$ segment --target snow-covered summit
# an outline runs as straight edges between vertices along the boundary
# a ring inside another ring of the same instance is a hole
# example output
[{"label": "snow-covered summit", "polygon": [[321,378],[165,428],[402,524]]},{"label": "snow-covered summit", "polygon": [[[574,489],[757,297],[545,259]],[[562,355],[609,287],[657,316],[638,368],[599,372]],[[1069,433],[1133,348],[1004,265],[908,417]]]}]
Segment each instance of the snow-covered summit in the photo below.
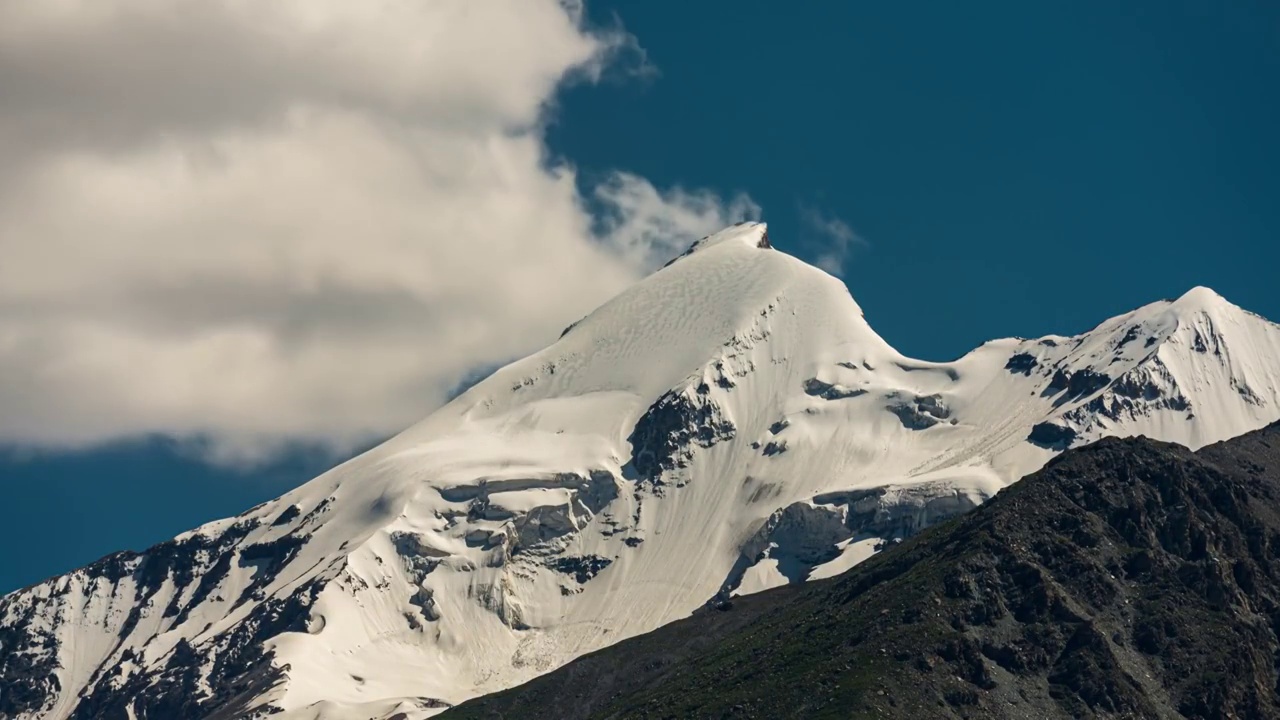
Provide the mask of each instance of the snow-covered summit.
[{"label": "snow-covered summit", "polygon": [[192,531],[139,555],[125,553],[3,598],[0,608],[0,717],[252,716],[278,707],[286,718],[423,718],[472,695],[511,686],[587,652],[663,624],[715,599],[841,571],[895,539],[974,506],[1067,447],[1099,436],[1141,433],[1198,447],[1280,419],[1280,328],[1199,287],[1176,301],[1150,304],[1078,336],[989,342],[951,364],[903,357],[874,332],[840,280],[770,247],[764,224],[742,224],[712,236],[569,328],[552,346],[501,369],[401,435],[272,502]]},{"label": "snow-covered summit", "polygon": [[1034,439],[1051,444],[1078,444],[1106,435],[1149,435],[1196,448],[1261,427],[1274,415],[1277,395],[1277,326],[1236,306],[1209,288],[1196,287],[1175,300],[1156,302],[1106,322],[1085,335],[1060,341],[1042,340],[1021,349],[1017,363],[1024,367],[1034,366],[1051,379],[1044,391],[1053,392],[1059,411],[1037,428]]},{"label": "snow-covered summit", "polygon": [[739,223],[725,229],[718,233],[704,237],[692,244],[685,252],[669,261],[666,265],[670,265],[698,251],[723,243],[732,243],[743,244],[762,249],[772,249],[767,232],[767,225],[762,222],[747,221]]}]

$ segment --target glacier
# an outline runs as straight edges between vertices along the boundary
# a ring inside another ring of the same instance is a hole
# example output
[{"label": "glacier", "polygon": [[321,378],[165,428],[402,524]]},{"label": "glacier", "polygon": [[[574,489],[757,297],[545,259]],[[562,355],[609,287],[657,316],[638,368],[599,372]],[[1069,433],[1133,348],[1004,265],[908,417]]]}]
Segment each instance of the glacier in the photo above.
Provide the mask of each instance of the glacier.
[{"label": "glacier", "polygon": [[973,508],[1067,448],[1108,436],[1144,435],[1197,449],[1280,420],[1280,327],[1201,287],[1114,318],[1079,336],[992,340],[951,363],[925,362],[901,355],[873,331],[843,282],[772,247],[763,223],[743,223],[711,236],[571,326],[550,347],[500,369],[403,433],[271,502],[201,527],[141,553],[123,552],[0,598],[0,718],[274,717],[292,719],[426,718],[473,696],[515,685],[587,653],[743,593],[836,574],[925,527]]}]

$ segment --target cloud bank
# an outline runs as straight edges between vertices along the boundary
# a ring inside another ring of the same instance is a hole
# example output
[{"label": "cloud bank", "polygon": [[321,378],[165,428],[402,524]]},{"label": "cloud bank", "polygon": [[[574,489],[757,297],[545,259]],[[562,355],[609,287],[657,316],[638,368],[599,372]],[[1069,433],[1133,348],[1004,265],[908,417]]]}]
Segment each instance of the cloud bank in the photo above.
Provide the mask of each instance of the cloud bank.
[{"label": "cloud bank", "polygon": [[759,212],[747,197],[724,199],[706,190],[658,189],[642,178],[621,172],[582,194],[572,168],[549,164],[542,131],[550,103],[564,82],[595,79],[634,39],[585,27],[581,6],[561,0],[169,0],[0,0],[0,239],[0,442],[43,446],[79,446],[148,433],[209,437],[226,457],[252,457],[288,440],[314,440],[344,446],[396,431],[433,410],[468,371],[527,353],[695,238]]}]

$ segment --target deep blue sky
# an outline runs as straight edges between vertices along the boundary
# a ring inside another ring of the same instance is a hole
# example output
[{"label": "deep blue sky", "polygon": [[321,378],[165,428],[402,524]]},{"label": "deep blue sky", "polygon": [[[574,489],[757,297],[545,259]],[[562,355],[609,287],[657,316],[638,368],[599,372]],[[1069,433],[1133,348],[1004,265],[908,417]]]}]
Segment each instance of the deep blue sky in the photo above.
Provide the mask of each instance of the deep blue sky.
[{"label": "deep blue sky", "polygon": [[[587,180],[613,168],[632,171],[659,184],[747,191],[762,207],[776,246],[812,260],[822,252],[821,238],[801,221],[803,207],[845,220],[868,242],[850,255],[843,275],[874,327],[903,352],[928,359],[949,360],[991,337],[1079,332],[1112,315],[1204,283],[1245,308],[1280,320],[1280,201],[1280,5],[1266,0],[1033,3],[1022,2],[806,3],[787,6],[763,0],[595,2],[588,9],[596,23],[611,25],[615,17],[638,38],[659,73],[647,79],[613,77],[602,85],[573,87],[562,97],[549,138],[554,153],[576,164]],[[248,475],[206,466],[175,444],[152,439],[92,452],[52,455],[0,454],[0,593],[81,564],[115,549],[144,547],[207,520],[238,512],[307,479],[333,460],[305,452]]]},{"label": "deep blue sky", "polygon": [[551,137],[553,146],[588,171],[623,166],[651,180],[747,190],[763,207],[775,244],[802,256],[816,253],[797,218],[799,204],[814,205],[847,221],[871,245],[851,258],[844,277],[875,328],[907,355],[947,360],[992,337],[1078,332],[1121,312],[1205,283],[1243,307],[1280,320],[1280,249],[1280,4],[1272,2],[1019,2],[803,3],[803,12],[762,0],[731,3],[619,2],[589,4],[597,21],[607,23],[615,13],[636,34],[661,74],[654,80],[569,91]]}]

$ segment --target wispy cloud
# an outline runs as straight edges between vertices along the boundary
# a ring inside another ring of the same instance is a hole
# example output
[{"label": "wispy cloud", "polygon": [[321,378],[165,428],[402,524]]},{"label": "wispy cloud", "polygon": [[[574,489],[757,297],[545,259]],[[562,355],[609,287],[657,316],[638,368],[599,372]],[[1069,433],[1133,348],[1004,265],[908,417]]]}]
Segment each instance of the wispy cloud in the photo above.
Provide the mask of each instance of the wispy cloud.
[{"label": "wispy cloud", "polygon": [[802,225],[802,230],[822,247],[815,264],[833,275],[842,272],[852,252],[857,248],[870,246],[866,240],[856,233],[848,223],[841,219],[827,214],[815,206],[802,203],[799,207],[799,215]]},{"label": "wispy cloud", "polygon": [[636,41],[619,28],[587,28],[579,2],[560,0],[379,0],[282,0],[268,4],[235,0],[64,0],[49,3],[0,0],[0,158],[0,441],[48,446],[82,445],[154,433],[215,439],[223,456],[262,453],[291,439],[348,445],[396,431],[439,406],[470,370],[527,353],[647,271],[655,257],[755,211],[752,203],[701,190],[661,189],[634,175],[617,174],[597,189],[579,190],[573,168],[549,163],[541,127],[562,83],[597,80],[622,61],[641,75],[653,73]]}]

